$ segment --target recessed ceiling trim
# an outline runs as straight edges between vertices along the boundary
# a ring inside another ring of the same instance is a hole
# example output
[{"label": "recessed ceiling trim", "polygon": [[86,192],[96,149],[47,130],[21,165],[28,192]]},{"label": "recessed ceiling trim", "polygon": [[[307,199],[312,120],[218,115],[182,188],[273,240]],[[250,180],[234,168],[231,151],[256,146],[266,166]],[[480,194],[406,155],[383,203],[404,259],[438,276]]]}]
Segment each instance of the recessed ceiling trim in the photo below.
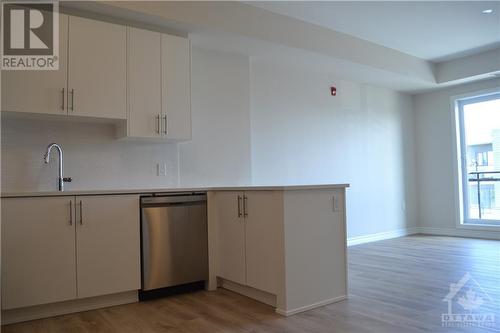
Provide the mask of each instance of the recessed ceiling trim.
[{"label": "recessed ceiling trim", "polygon": [[198,2],[142,1],[105,1],[96,4],[136,12],[165,20],[184,24],[193,27],[193,32],[200,31],[219,31],[262,40],[295,48],[302,49],[391,72],[401,75],[412,77],[413,80],[431,83],[435,83],[434,70],[433,64],[419,58],[342,33],[252,6],[238,2],[232,2],[202,1]]}]

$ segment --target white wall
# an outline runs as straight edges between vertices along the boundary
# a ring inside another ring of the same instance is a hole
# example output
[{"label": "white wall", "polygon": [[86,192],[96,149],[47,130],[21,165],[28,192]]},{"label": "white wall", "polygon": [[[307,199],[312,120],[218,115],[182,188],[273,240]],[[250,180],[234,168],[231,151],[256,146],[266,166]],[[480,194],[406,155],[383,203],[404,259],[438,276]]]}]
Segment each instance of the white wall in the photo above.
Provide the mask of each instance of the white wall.
[{"label": "white wall", "polygon": [[221,185],[240,185],[251,184],[249,90],[249,58],[244,56],[197,48],[193,48],[192,55],[192,141],[179,144],[180,160],[180,177],[182,186]]},{"label": "white wall", "polygon": [[[73,182],[65,184],[67,190],[139,188],[177,186],[178,174],[177,148],[175,144],[159,144],[116,141],[114,134],[114,125],[82,123],[65,121],[2,119],[1,148],[2,159],[1,176],[3,192],[16,191],[46,191],[57,190],[57,177],[58,173],[57,152],[53,150],[52,163],[48,165],[43,164],[43,156],[49,143],[57,141],[64,149],[64,175],[73,177]],[[167,163],[167,177],[156,176],[156,166],[158,162]]]},{"label": "white wall", "polygon": [[452,111],[450,107],[450,97],[475,92],[500,86],[500,80],[496,79],[452,87],[414,96],[414,109],[416,120],[416,129],[417,147],[416,151],[418,190],[418,219],[420,227],[427,228],[431,232],[466,235],[474,232],[461,229],[460,233],[456,230],[457,210],[455,199],[455,181],[453,171],[456,162],[453,156],[454,136],[452,128]]},{"label": "white wall", "polygon": [[[456,214],[454,196],[450,96],[462,94],[500,86],[500,80],[491,80],[449,88],[415,96],[412,101],[411,97],[386,89],[340,80],[325,73],[256,60],[251,62],[244,56],[196,48],[193,52],[192,77],[192,111],[193,141],[179,144],[115,141],[113,126],[105,124],[2,119],[2,166],[1,171],[2,191],[54,190],[56,185],[57,165],[44,166],[42,158],[46,145],[56,140],[65,148],[65,175],[75,178],[67,189],[98,189],[250,184],[351,183],[347,198],[348,210],[348,232],[350,238],[418,226],[426,230],[454,234]],[[167,162],[167,177],[156,177],[157,162]],[[329,87],[332,83],[338,87],[338,97],[329,96]]]},{"label": "white wall", "polygon": [[[347,191],[348,237],[355,237],[416,226],[415,212],[414,141],[414,122],[411,97],[394,91],[335,79],[325,73],[318,73],[256,60],[251,63],[251,118],[252,140],[252,181],[257,184],[342,183],[351,183],[351,188]],[[329,86],[333,83],[337,85],[338,97],[329,96]]]}]

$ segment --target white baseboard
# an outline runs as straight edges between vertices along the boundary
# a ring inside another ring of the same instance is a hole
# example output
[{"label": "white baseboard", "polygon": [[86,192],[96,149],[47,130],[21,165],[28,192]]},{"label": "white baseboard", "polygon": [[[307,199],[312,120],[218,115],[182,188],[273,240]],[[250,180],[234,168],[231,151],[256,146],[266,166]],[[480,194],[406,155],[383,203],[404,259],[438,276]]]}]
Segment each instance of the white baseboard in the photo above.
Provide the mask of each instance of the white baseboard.
[{"label": "white baseboard", "polygon": [[415,234],[420,234],[444,236],[459,237],[500,240],[500,232],[488,230],[482,230],[462,228],[444,228],[422,227],[416,227],[412,228],[406,228],[390,231],[366,235],[348,238],[347,241],[347,246],[351,246],[389,239]]},{"label": "white baseboard", "polygon": [[220,287],[234,292],[253,299],[276,308],[277,300],[277,296],[272,294],[247,286],[241,285],[237,283],[227,280],[219,278],[219,283]]},{"label": "white baseboard", "polygon": [[2,310],[1,315],[1,324],[3,325],[21,322],[38,319],[73,313],[120,305],[137,302],[138,300],[138,294],[136,290],[132,291],[115,294],[67,301],[55,303],[34,306],[23,308],[7,310]]},{"label": "white baseboard", "polygon": [[345,296],[340,296],[335,298],[329,299],[312,304],[298,308],[290,310],[276,309],[276,313],[277,313],[284,316],[290,316],[295,314],[313,309],[319,307],[338,302],[347,299],[347,296],[343,295]]},{"label": "white baseboard", "polygon": [[498,232],[487,230],[477,230],[461,228],[443,228],[423,227],[419,227],[415,229],[417,229],[420,234],[434,235],[445,236],[462,237],[471,238],[482,238],[487,239],[500,240],[500,232]]},{"label": "white baseboard", "polygon": [[418,228],[404,228],[402,229],[392,230],[390,231],[372,234],[354,237],[348,238],[347,241],[347,246],[351,246],[389,239],[405,236],[418,233]]}]

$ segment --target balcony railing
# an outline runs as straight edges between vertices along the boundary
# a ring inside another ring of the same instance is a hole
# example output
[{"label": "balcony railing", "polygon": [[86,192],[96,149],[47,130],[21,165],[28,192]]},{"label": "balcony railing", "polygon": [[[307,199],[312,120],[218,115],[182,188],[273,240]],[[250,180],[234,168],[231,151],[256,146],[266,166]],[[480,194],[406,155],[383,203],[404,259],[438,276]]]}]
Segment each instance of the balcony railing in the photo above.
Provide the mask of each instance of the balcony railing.
[{"label": "balcony railing", "polygon": [[[482,217],[481,193],[481,182],[500,182],[500,175],[500,171],[477,171],[473,172],[468,172],[468,179],[469,183],[477,183],[477,189],[478,213],[479,219],[483,218]],[[497,174],[499,177],[495,177]]]}]

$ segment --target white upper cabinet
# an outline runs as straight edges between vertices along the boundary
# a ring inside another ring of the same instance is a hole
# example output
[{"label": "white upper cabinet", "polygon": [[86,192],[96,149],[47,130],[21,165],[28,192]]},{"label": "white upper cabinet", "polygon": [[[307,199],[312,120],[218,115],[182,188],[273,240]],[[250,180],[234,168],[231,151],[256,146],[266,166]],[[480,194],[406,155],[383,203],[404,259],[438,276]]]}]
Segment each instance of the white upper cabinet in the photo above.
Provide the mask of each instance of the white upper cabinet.
[{"label": "white upper cabinet", "polygon": [[185,38],[163,34],[161,41],[162,73],[162,101],[163,133],[167,139],[180,140],[187,140],[191,139],[191,68],[190,45],[189,40]]},{"label": "white upper cabinet", "polygon": [[2,101],[1,110],[5,111],[29,113],[56,114],[67,114],[66,92],[67,86],[67,53],[68,31],[68,16],[60,13],[59,18],[59,32],[60,36],[59,45],[59,70],[23,70],[21,71],[9,70],[2,71]]},{"label": "white upper cabinet", "polygon": [[133,137],[161,137],[161,37],[160,33],[129,27],[128,30],[128,101],[129,105],[128,118],[128,136]]},{"label": "white upper cabinet", "polygon": [[190,41],[186,38],[84,18],[60,14],[60,68],[56,71],[2,71],[2,111],[62,115],[127,121],[120,123],[118,136],[149,139],[154,138],[170,141],[182,141],[191,139],[191,66]]},{"label": "white upper cabinet", "polygon": [[181,141],[191,139],[191,83],[190,72],[191,64],[189,39],[128,27],[128,101],[129,105],[128,118],[128,126],[126,136],[134,138],[159,138],[171,141]]},{"label": "white upper cabinet", "polygon": [[68,107],[70,115],[115,119],[126,119],[126,27],[119,25],[77,17],[69,16],[69,42],[68,57],[69,61],[68,80]]}]

